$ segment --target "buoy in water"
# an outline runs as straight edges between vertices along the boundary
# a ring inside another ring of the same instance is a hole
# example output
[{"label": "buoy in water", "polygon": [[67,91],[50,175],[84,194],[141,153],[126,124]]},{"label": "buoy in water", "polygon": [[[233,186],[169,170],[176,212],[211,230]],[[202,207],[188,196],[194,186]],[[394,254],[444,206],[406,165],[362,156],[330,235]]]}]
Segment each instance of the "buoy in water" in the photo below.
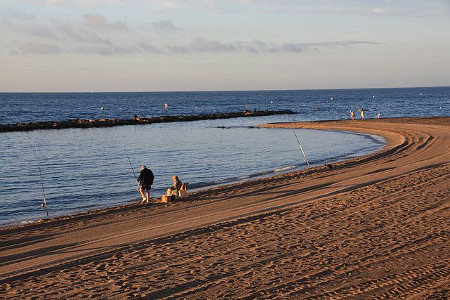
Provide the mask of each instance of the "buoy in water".
[{"label": "buoy in water", "polygon": [[105,108],[103,107],[101,107],[101,110],[105,110]]}]

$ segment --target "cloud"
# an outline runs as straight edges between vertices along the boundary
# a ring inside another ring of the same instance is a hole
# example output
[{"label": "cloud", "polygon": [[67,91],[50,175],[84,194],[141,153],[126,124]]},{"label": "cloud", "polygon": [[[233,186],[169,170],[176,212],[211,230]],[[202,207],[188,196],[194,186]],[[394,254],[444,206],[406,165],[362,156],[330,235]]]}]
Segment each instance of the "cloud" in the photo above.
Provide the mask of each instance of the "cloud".
[{"label": "cloud", "polygon": [[97,33],[93,31],[81,28],[77,26],[70,24],[62,24],[59,28],[60,33],[66,38],[73,41],[84,43],[92,44],[96,44],[113,45],[109,39],[102,37]]},{"label": "cloud", "polygon": [[241,46],[237,43],[226,43],[218,41],[210,40],[208,40],[204,38],[195,38],[191,43],[189,47],[190,48],[192,52],[210,52],[214,53],[229,52],[235,52],[239,51],[240,52],[242,51]]},{"label": "cloud", "polygon": [[154,46],[154,45],[147,43],[141,43],[138,45],[141,50],[148,53],[159,54],[165,54],[168,53],[164,51],[159,48]]},{"label": "cloud", "polygon": [[49,44],[44,44],[33,42],[26,42],[28,43],[20,44],[19,42],[18,50],[18,54],[36,54],[41,55],[58,54],[63,52],[63,50],[57,46]]},{"label": "cloud", "polygon": [[107,18],[100,14],[85,14],[82,18],[84,22],[85,25],[102,30],[121,30],[128,31],[129,29],[128,25],[126,23],[118,21],[114,22],[110,22]]},{"label": "cloud", "polygon": [[171,20],[161,20],[159,21],[151,23],[154,30],[160,33],[164,33],[171,32],[179,30],[178,29]]},{"label": "cloud", "polygon": [[288,42],[280,44],[267,42],[255,39],[255,40],[248,42],[223,42],[215,40],[210,40],[203,38],[195,38],[188,46],[168,47],[169,52],[180,53],[213,53],[217,54],[222,53],[240,53],[244,52],[252,54],[269,53],[301,53],[318,49],[318,48],[331,47],[338,47],[362,45],[377,45],[381,43],[366,41],[335,41],[312,43],[296,43]]},{"label": "cloud", "polygon": [[59,37],[55,30],[47,26],[43,25],[35,25],[37,26],[33,26],[29,29],[32,35],[36,37],[40,37],[50,39],[56,40],[60,38]]},{"label": "cloud", "polygon": [[335,41],[312,43],[295,43],[289,42],[278,44],[255,39],[256,40],[245,42],[240,41],[232,42],[225,42],[203,38],[196,38],[184,45],[169,44],[158,46],[143,41],[136,43],[130,43],[125,46],[119,45],[109,41],[98,43],[96,36],[92,36],[93,42],[88,37],[84,37],[80,40],[88,44],[78,46],[64,47],[71,50],[64,50],[61,47],[30,42],[19,47],[19,51],[15,51],[15,53],[22,54],[30,53],[37,54],[56,54],[64,52],[74,54],[90,54],[106,56],[109,55],[129,55],[139,53],[146,53],[167,55],[180,54],[186,55],[197,53],[209,53],[213,54],[234,53],[260,54],[265,53],[271,54],[284,53],[300,54],[309,51],[316,51],[325,48],[346,47],[360,45],[377,45],[381,43],[366,41]]},{"label": "cloud", "polygon": [[119,55],[125,55],[134,54],[140,52],[139,48],[135,47],[112,46],[82,46],[78,47],[71,48],[71,52],[77,54],[91,54],[104,56]]}]

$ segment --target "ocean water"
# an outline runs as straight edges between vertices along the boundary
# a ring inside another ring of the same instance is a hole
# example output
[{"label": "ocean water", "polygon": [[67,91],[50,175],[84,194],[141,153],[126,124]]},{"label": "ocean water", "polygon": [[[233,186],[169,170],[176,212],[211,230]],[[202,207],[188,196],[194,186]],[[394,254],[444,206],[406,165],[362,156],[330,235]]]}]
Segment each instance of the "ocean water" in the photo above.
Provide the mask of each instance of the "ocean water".
[{"label": "ocean water", "polygon": [[[383,117],[426,116],[448,116],[450,112],[450,88],[412,88],[408,89],[383,89],[291,91],[218,92],[136,93],[0,93],[0,123],[30,122],[76,118],[130,118],[135,114],[145,116],[195,114],[250,110],[264,110],[291,109],[299,114],[236,119],[170,123],[104,128],[49,130],[22,132],[0,133],[0,226],[36,220],[46,216],[41,208],[43,183],[51,217],[131,202],[139,199],[135,179],[142,164],[147,165],[156,175],[152,196],[160,197],[171,182],[172,175],[176,174],[192,188],[201,188],[307,167],[292,130],[288,129],[258,129],[251,126],[271,122],[334,119],[349,119],[349,110],[367,109],[369,118],[379,114]],[[318,165],[346,159],[376,151],[384,146],[384,141],[381,137],[345,132],[306,130],[295,130],[311,165]],[[39,174],[39,164],[42,172],[42,183]],[[163,109],[166,102],[169,110]],[[223,130],[219,126],[230,127]]]}]

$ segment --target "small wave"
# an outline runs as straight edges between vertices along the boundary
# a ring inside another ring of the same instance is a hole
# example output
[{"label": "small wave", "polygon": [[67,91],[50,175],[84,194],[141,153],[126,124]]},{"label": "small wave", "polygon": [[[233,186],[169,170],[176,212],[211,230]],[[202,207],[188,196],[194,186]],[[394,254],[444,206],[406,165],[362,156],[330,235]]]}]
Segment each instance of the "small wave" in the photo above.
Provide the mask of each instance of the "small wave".
[{"label": "small wave", "polygon": [[278,172],[282,172],[294,169],[298,167],[299,166],[291,165],[293,166],[289,166],[273,170],[273,172],[277,173]]}]

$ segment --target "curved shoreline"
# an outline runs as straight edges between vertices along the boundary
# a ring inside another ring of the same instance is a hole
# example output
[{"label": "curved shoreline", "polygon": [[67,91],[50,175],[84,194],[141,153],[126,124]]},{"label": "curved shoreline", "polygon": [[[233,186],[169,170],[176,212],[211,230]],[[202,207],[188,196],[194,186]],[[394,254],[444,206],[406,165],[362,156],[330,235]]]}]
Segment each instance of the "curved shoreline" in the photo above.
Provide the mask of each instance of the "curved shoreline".
[{"label": "curved shoreline", "polygon": [[376,153],[335,164],[329,169],[321,167],[230,185],[196,193],[188,200],[157,207],[132,205],[76,217],[1,231],[0,257],[5,258],[0,265],[0,292],[9,297],[56,296],[64,298],[102,295],[109,298],[147,297],[152,298],[169,297],[210,298],[214,295],[229,298],[288,297],[343,298],[406,298],[411,296],[448,295],[450,284],[449,207],[450,155],[450,117],[425,119],[415,118],[356,121],[337,121],[270,124],[264,126],[345,130],[382,135],[388,140],[386,147]]},{"label": "curved shoreline", "polygon": [[[378,151],[342,161],[332,162],[333,169],[337,169],[354,166],[395,153],[407,144],[405,137],[401,134],[372,128],[368,130],[363,127],[353,126],[363,124],[359,121],[341,120],[327,120],[323,121],[284,122],[274,123],[269,123],[256,126],[261,128],[300,129],[307,129],[354,132],[364,134],[373,134],[385,138],[385,146]],[[254,179],[244,180],[216,186],[195,191],[192,196],[202,198],[216,192],[230,189],[235,190],[272,181],[282,181],[289,178],[295,178],[312,174],[326,172],[330,170],[325,166],[317,166],[308,169],[304,169],[291,172],[285,172],[271,176],[258,177]],[[74,214],[57,216],[49,219],[42,219],[22,224],[16,224],[0,226],[0,232],[12,230],[13,231],[20,228],[33,228],[41,226],[41,224],[51,224],[54,222],[58,223],[73,220],[80,220],[105,214],[109,215],[114,213],[142,207],[139,203],[126,204],[91,210]],[[432,117],[428,118],[402,118],[380,119],[382,122],[386,122],[426,120],[432,121],[438,119],[448,119],[449,117]],[[368,120],[374,122],[379,120]]]},{"label": "curved shoreline", "polygon": [[24,123],[20,122],[15,124],[0,124],[0,132],[28,131],[46,129],[86,128],[108,127],[130,125],[141,125],[157,123],[180,122],[184,122],[204,120],[227,119],[245,117],[255,117],[275,115],[286,114],[294,114],[296,113],[290,110],[268,111],[250,111],[246,110],[242,112],[234,112],[213,114],[197,115],[186,115],[168,116],[152,117],[148,118],[136,116],[132,119],[73,119],[62,121],[49,121],[29,123]]},{"label": "curved shoreline", "polygon": [[[327,164],[323,163],[315,163],[315,166],[308,169],[305,162],[304,167],[298,166],[293,170],[283,171],[278,171],[272,170],[259,173],[261,175],[250,176],[247,178],[235,179],[214,184],[192,188],[192,196],[201,196],[206,193],[207,195],[212,191],[220,190],[230,188],[238,187],[263,180],[271,180],[280,177],[290,176],[299,173],[304,173],[308,171],[314,172],[318,171],[327,170],[328,163],[332,163],[334,168],[363,158],[369,158],[384,150],[387,145],[386,139],[381,147],[364,154],[347,158],[336,158],[336,160],[328,160]],[[45,223],[57,223],[64,222],[68,220],[80,220],[93,217],[97,215],[109,214],[113,214],[117,211],[124,211],[141,206],[139,202],[125,203],[112,206],[101,207],[69,214],[62,214],[44,219],[40,219],[24,220],[11,223],[0,224],[0,233],[4,230],[15,230],[21,228],[31,228],[38,227]],[[350,130],[345,130],[326,128],[324,130],[332,132],[339,132],[349,134],[357,134],[371,138],[373,134],[366,132],[358,132]],[[278,125],[268,124],[254,126],[254,128],[273,128],[290,129],[280,124],[290,124],[288,123],[278,123]],[[159,209],[159,203],[152,203]],[[319,130],[316,128],[312,127],[306,129]]]}]

